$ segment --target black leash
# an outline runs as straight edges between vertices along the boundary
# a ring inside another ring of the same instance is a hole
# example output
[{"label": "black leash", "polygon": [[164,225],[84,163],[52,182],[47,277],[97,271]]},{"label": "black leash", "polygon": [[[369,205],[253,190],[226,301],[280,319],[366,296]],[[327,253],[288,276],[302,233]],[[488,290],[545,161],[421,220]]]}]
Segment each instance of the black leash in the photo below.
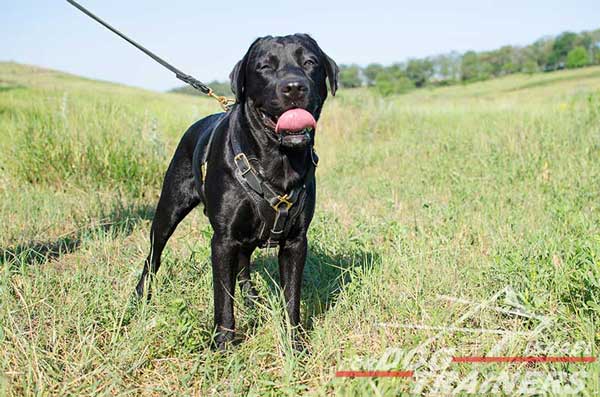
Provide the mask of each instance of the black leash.
[{"label": "black leash", "polygon": [[200,81],[176,68],[138,43],[126,36],[118,30],[85,8],[74,0],[65,0],[69,3],[91,18],[122,38],[143,52],[157,62],[175,74],[176,78],[186,83],[205,94],[216,99],[225,111],[228,111],[235,102],[235,100],[216,95],[210,87]]}]

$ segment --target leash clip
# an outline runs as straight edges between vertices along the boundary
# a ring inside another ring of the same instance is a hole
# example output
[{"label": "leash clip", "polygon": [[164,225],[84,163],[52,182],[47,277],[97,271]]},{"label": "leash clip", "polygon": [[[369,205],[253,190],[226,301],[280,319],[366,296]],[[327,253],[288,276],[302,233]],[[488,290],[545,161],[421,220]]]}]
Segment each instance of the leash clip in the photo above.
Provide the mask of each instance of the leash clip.
[{"label": "leash clip", "polygon": [[208,94],[207,92],[206,95],[213,98],[217,100],[224,111],[229,111],[236,101],[234,99],[223,96],[216,95],[213,90],[209,88]]}]

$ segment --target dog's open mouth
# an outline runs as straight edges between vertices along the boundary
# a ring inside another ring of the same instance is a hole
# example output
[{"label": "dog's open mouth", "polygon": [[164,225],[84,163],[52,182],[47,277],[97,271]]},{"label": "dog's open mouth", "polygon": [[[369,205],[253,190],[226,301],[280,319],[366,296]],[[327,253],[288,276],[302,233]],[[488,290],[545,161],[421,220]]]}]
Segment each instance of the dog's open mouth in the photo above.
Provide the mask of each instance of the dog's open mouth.
[{"label": "dog's open mouth", "polygon": [[280,140],[283,146],[294,148],[298,148],[306,146],[310,142],[311,138],[310,132],[316,130],[316,121],[312,114],[304,109],[298,108],[294,108],[288,110],[280,115],[277,119],[275,130],[276,134],[280,135]]},{"label": "dog's open mouth", "polygon": [[263,123],[270,129],[274,131],[279,138],[282,146],[293,148],[298,148],[306,146],[310,142],[311,138],[310,133],[316,129],[316,121],[310,112],[300,108],[294,108],[286,111],[278,116],[274,116],[262,110],[259,110]]}]

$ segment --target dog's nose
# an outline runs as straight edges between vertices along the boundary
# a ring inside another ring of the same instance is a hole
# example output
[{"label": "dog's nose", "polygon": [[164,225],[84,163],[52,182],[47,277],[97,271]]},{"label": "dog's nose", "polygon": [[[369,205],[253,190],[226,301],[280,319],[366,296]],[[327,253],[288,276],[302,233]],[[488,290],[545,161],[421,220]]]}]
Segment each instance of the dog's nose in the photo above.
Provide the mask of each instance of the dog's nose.
[{"label": "dog's nose", "polygon": [[301,98],[305,96],[308,90],[307,85],[302,82],[298,80],[291,80],[293,81],[288,81],[283,84],[281,90],[282,94],[286,97],[292,99],[297,99]]}]

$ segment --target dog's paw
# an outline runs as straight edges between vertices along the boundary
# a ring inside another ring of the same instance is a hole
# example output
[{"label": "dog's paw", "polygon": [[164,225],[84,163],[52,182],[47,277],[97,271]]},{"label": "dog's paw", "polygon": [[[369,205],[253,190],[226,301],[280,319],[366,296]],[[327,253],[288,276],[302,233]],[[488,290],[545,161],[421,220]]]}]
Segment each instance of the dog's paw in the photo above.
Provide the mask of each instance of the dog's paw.
[{"label": "dog's paw", "polygon": [[223,352],[230,350],[233,345],[235,334],[232,330],[221,330],[217,332],[214,338],[212,347],[214,351],[218,351]]},{"label": "dog's paw", "polygon": [[123,313],[121,325],[125,326],[130,324],[134,317],[138,314],[140,307],[143,303],[143,297],[140,297],[138,293],[134,291],[134,293],[130,295],[129,299],[127,302]]},{"label": "dog's paw", "polygon": [[223,341],[219,342],[215,341],[212,346],[212,350],[216,352],[220,352],[224,353],[229,351],[230,350],[232,345],[231,342],[227,342]]},{"label": "dog's paw", "polygon": [[291,344],[292,350],[295,354],[309,354],[309,348],[310,346],[308,342],[307,336],[304,330],[299,327],[297,327],[292,330]]},{"label": "dog's paw", "polygon": [[243,301],[244,299],[244,306],[249,309],[253,310],[257,308],[257,305],[263,303],[263,301],[258,294],[249,294],[245,296],[244,295]]},{"label": "dog's paw", "polygon": [[304,353],[308,353],[308,344],[301,338],[296,337],[292,339],[292,348],[294,352],[295,353],[300,354]]},{"label": "dog's paw", "polygon": [[245,307],[249,309],[253,309],[258,305],[256,304],[263,303],[256,289],[251,281],[247,280],[240,285],[244,303]]}]

